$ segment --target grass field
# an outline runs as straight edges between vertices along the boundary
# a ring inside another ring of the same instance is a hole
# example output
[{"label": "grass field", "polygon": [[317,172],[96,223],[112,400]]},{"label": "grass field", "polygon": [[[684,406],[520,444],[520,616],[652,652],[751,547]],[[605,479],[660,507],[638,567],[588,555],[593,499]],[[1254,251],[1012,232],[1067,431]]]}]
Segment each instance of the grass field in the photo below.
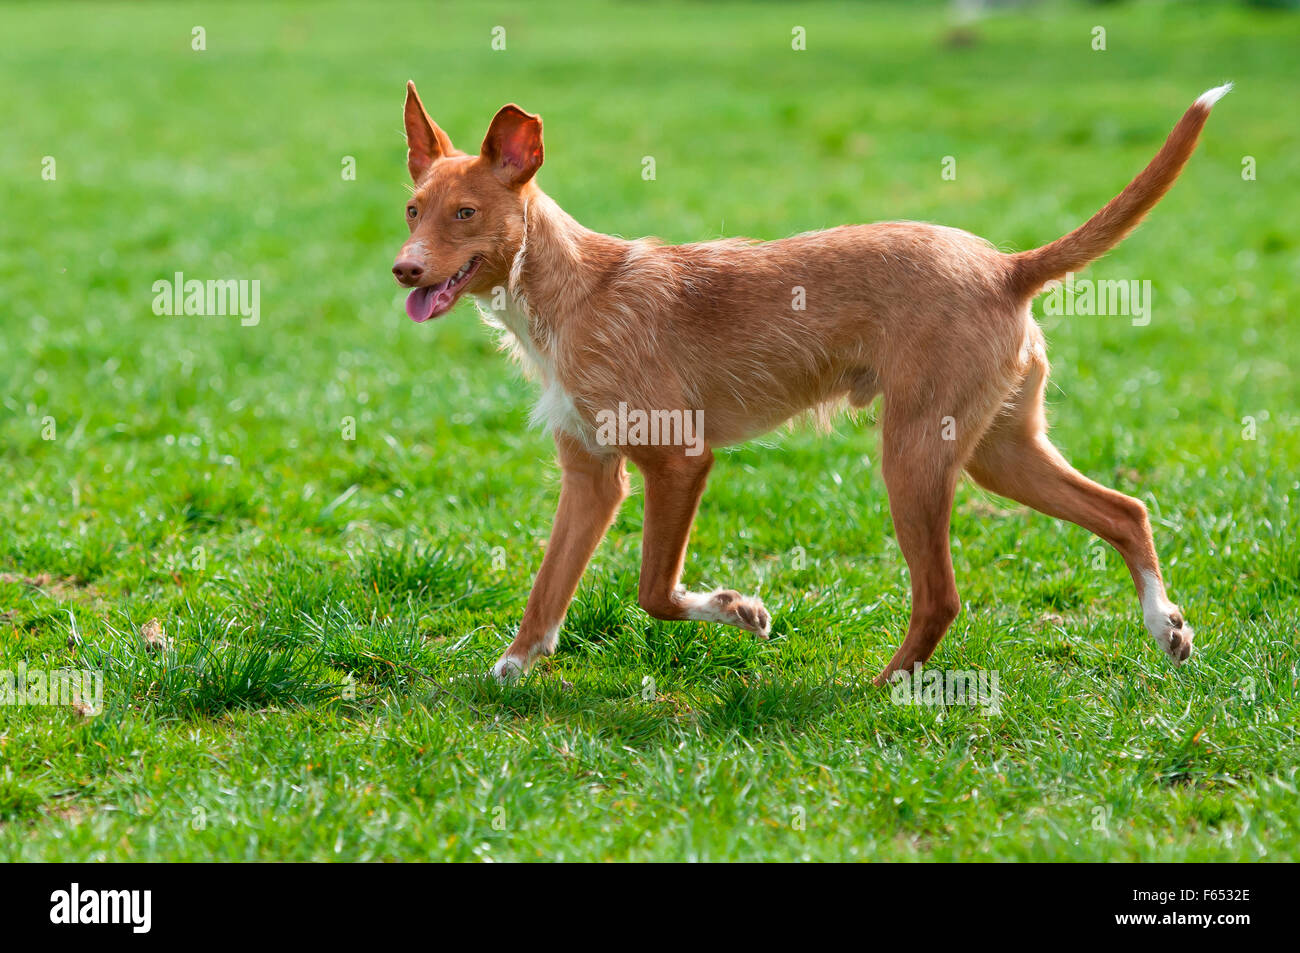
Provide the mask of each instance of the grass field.
[{"label": "grass field", "polygon": [[[988,16],[968,44],[949,43],[949,9],[928,4],[417,4],[383,15],[365,4],[26,4],[0,7],[4,242],[0,246],[0,670],[102,670],[100,708],[0,706],[0,859],[475,859],[1286,859],[1300,851],[1296,616],[1300,605],[1299,333],[1300,132],[1294,122],[1300,18],[1236,4],[1054,4]],[[870,685],[906,629],[909,584],[890,521],[873,422],[841,420],[829,438],[801,428],[720,453],[687,561],[687,581],[760,592],[775,615],[770,643],[721,626],[655,623],[635,605],[642,507],[635,491],[589,570],[554,657],[511,689],[482,678],[516,626],[548,533],[558,486],[549,437],[525,425],[533,395],[467,305],[430,326],[408,321],[388,268],[403,238],[407,182],[400,110],[408,77],[452,138],[474,149],[496,107],[512,99],[546,117],[545,189],[582,222],[604,231],[685,241],[741,234],[767,239],[845,222],[911,217],[967,228],[1008,249],[1039,246],[1087,218],[1149,160],[1180,113],[1203,89],[1234,79],[1184,177],[1144,226],[1088,276],[1152,280],[1156,304],[1147,327],[1116,317],[1050,320],[1053,437],[1082,472],[1147,501],[1172,593],[1198,631],[1193,663],[1175,671],[1146,635],[1123,562],[1088,534],[963,485],[954,514],[954,557],[965,606],[933,664],[999,673],[999,709],[899,705]],[[260,280],[260,319],[155,315],[152,284],[174,275]],[[143,630],[156,617],[173,647],[153,651]],[[1106,26],[1107,50],[1092,50],[1093,26]],[[806,28],[807,50],[791,50],[793,27]]]}]

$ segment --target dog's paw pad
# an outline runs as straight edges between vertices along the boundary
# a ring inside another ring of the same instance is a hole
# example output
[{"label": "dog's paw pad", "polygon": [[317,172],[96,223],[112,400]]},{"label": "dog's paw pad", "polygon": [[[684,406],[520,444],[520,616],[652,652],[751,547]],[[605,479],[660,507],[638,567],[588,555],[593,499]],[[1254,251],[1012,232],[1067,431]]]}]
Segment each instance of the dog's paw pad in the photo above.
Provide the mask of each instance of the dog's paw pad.
[{"label": "dog's paw pad", "polygon": [[1194,631],[1186,622],[1181,613],[1175,611],[1168,614],[1161,622],[1153,633],[1157,642],[1165,653],[1176,666],[1181,665],[1189,659],[1193,650]]},{"label": "dog's paw pad", "polygon": [[1170,617],[1169,645],[1167,651],[1171,658],[1177,665],[1186,661],[1192,653],[1193,631],[1179,615],[1175,614]]},{"label": "dog's paw pad", "polygon": [[767,610],[758,602],[741,602],[735,610],[744,627],[750,630],[763,639],[769,639],[771,618]]},{"label": "dog's paw pad", "polygon": [[756,634],[763,639],[769,638],[771,619],[770,615],[759,599],[745,597],[733,590],[721,590],[713,595],[713,602],[719,613],[730,614],[733,623]]}]

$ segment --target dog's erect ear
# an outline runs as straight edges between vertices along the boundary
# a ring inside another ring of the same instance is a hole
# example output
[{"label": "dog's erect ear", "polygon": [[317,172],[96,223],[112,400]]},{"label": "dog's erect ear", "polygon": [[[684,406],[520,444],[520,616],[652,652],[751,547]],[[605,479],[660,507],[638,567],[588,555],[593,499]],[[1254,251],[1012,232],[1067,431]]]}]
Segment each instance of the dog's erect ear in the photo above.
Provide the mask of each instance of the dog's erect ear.
[{"label": "dog's erect ear", "polygon": [[449,138],[429,117],[422,104],[413,81],[408,81],[404,112],[405,128],[408,147],[408,168],[414,182],[419,183],[430,166],[437,159],[455,154],[455,150]]},{"label": "dog's erect ear", "polygon": [[508,104],[500,109],[493,120],[481,148],[481,157],[491,165],[498,178],[510,188],[520,188],[532,178],[543,163],[542,123],[539,116],[527,113],[514,104]]}]

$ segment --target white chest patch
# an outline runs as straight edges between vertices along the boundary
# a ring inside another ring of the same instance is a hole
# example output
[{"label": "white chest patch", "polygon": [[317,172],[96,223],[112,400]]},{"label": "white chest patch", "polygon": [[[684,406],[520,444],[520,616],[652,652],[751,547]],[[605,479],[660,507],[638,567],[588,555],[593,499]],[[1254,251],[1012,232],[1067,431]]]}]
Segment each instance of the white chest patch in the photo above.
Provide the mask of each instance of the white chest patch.
[{"label": "white chest patch", "polygon": [[[530,425],[567,433],[580,440],[591,449],[596,450],[593,428],[579,415],[571,397],[559,380],[549,353],[534,340],[530,332],[530,320],[525,308],[514,296],[503,292],[496,295],[473,295],[474,300],[484,322],[501,334],[503,345],[521,364],[526,376],[540,379],[542,393],[530,416]],[[505,306],[495,307],[503,301]]]}]

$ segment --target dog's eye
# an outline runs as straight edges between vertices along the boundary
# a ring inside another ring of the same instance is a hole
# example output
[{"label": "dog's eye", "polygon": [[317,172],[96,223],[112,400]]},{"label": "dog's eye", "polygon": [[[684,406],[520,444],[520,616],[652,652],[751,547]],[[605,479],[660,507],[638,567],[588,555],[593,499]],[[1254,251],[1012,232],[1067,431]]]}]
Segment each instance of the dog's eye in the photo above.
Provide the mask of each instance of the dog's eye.
[{"label": "dog's eye", "polygon": [[456,213],[456,219],[461,220],[465,220],[471,218],[475,213],[475,209],[467,207],[461,207]]},{"label": "dog's eye", "polygon": [[409,205],[406,210],[407,218],[412,220],[415,219],[418,213],[416,207],[413,205]]}]

